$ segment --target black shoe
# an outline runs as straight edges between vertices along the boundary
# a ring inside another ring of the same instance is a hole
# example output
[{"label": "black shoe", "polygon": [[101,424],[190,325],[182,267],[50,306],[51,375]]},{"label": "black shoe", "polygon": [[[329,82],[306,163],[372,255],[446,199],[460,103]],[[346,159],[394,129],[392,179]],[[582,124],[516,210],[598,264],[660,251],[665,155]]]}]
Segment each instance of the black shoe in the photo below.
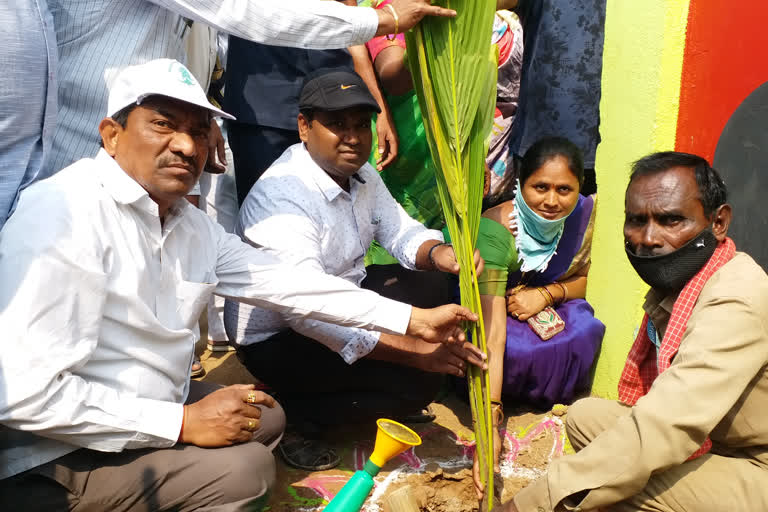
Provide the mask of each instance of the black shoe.
[{"label": "black shoe", "polygon": [[282,440],[278,446],[278,450],[285,462],[289,465],[296,468],[309,471],[319,471],[331,469],[339,465],[340,458],[333,449],[328,446],[321,441],[305,439],[303,436],[294,432],[286,432]]}]

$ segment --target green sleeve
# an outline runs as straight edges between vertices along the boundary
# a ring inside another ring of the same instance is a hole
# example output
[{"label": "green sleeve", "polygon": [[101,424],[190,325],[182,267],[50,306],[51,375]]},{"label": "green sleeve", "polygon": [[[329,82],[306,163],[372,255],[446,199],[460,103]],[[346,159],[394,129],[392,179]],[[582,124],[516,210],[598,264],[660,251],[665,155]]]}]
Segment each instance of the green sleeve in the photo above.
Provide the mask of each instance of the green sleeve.
[{"label": "green sleeve", "polygon": [[[518,269],[520,265],[513,237],[509,231],[502,225],[488,218],[481,218],[476,246],[485,261],[485,271],[478,277],[479,291],[483,295],[505,296],[508,273]],[[443,230],[446,241],[450,241],[447,228]]]}]

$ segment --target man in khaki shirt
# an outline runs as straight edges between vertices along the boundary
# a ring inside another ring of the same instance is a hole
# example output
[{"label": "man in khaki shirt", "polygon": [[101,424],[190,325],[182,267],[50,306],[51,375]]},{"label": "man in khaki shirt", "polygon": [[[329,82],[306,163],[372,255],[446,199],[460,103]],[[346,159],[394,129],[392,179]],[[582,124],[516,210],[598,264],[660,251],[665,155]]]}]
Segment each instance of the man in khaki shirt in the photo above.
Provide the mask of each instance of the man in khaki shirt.
[{"label": "man in khaki shirt", "polygon": [[[622,511],[767,511],[768,507],[768,416],[765,412],[768,397],[768,277],[749,255],[737,252],[704,283],[681,338],[679,348],[668,369],[660,373],[648,391],[633,407],[614,401],[592,398],[577,401],[568,411],[567,432],[577,454],[554,460],[545,475],[517,494],[513,500],[500,508],[507,512],[581,510]],[[704,159],[693,155],[668,152],[646,156],[635,164],[626,195],[624,233],[628,256],[640,276],[652,286],[643,306],[656,332],[649,328],[649,343],[664,339],[672,309],[683,287],[706,265],[705,246],[723,247],[732,213],[723,181]],[[688,459],[710,438],[713,446],[706,454]],[[649,348],[656,355],[656,345]]]}]

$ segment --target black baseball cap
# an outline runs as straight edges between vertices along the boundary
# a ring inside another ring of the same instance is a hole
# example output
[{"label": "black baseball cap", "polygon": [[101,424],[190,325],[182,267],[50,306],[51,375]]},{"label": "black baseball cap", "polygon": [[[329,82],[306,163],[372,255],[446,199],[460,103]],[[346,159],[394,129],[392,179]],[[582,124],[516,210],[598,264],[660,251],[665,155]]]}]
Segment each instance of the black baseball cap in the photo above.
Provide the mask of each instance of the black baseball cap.
[{"label": "black baseball cap", "polygon": [[333,111],[356,107],[366,107],[378,113],[381,113],[380,107],[361,78],[357,73],[344,69],[321,69],[307,76],[299,97],[299,110],[310,110]]}]

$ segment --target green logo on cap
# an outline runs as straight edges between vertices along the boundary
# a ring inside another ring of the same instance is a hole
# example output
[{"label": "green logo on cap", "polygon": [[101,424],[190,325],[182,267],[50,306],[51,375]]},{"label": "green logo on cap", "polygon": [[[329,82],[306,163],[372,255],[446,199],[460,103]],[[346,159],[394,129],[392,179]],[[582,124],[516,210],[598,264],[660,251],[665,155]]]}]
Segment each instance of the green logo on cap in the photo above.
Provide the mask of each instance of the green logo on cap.
[{"label": "green logo on cap", "polygon": [[180,81],[185,84],[188,85],[195,85],[195,83],[194,79],[190,73],[186,68],[182,67],[179,68],[179,69],[181,77],[180,76]]},{"label": "green logo on cap", "polygon": [[196,84],[196,80],[186,67],[177,62],[172,62],[170,66],[169,71],[173,72],[173,68],[175,67],[179,74],[179,81],[184,84],[192,86]]}]

